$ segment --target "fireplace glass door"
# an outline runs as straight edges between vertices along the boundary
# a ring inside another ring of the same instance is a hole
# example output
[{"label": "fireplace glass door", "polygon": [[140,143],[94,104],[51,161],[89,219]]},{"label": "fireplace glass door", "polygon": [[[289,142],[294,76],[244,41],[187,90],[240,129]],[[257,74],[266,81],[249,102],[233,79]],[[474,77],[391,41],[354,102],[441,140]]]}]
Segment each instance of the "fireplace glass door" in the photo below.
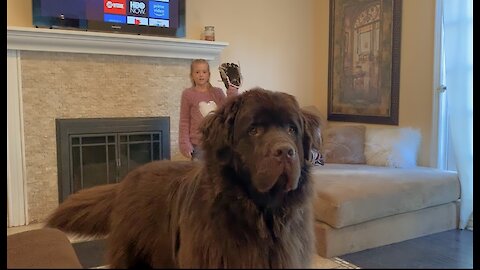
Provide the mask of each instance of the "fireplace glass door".
[{"label": "fireplace glass door", "polygon": [[71,181],[73,188],[73,192],[98,185],[118,182],[131,170],[141,165],[152,161],[161,159],[160,138],[160,133],[156,132],[148,133],[122,133],[118,134],[112,133],[108,134],[82,135],[71,135],[71,159],[72,163],[71,170]]},{"label": "fireplace glass door", "polygon": [[93,186],[120,182],[127,173],[139,166],[155,160],[170,159],[169,121],[168,117],[159,117],[155,118],[130,118],[100,119],[57,119],[57,126],[58,165],[59,171],[59,199],[61,203],[68,195]]}]

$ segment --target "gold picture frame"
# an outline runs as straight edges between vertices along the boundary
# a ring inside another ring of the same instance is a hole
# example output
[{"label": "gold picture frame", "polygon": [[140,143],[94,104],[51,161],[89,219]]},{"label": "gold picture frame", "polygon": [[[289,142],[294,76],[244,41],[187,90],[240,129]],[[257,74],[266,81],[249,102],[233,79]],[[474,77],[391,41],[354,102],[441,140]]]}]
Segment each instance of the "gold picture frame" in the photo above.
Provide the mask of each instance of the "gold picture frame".
[{"label": "gold picture frame", "polygon": [[401,0],[330,0],[330,28],[328,92],[328,120],[379,124],[398,125],[399,99],[400,53],[401,23]]}]

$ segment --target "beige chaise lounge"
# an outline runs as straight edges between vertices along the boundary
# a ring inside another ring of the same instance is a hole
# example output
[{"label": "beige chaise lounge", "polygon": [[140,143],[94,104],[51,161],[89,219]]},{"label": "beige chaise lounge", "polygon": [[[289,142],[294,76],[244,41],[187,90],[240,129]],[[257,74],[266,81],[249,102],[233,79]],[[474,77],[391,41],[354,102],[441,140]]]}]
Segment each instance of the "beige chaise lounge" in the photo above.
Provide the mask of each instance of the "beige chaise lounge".
[{"label": "beige chaise lounge", "polygon": [[460,185],[456,172],[439,170],[433,168],[419,167],[406,169],[355,164],[327,164],[313,169],[313,177],[316,183],[315,226],[317,241],[317,250],[320,256],[327,257],[338,256],[401,241],[456,228],[458,220],[457,202],[460,196]]}]

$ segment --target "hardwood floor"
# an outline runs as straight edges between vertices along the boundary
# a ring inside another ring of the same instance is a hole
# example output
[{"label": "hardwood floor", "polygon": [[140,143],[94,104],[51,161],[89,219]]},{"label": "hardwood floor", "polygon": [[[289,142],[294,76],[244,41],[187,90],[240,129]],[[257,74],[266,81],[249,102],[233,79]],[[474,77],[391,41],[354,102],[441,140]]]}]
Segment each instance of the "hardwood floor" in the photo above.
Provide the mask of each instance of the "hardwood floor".
[{"label": "hardwood floor", "polygon": [[375,268],[380,269],[407,268],[458,269],[473,269],[473,231],[467,230],[452,230],[435,234],[380,247],[362,251],[342,256],[339,257],[362,268]]},{"label": "hardwood floor", "polygon": [[106,244],[104,239],[94,240],[74,243],[72,244],[76,252],[80,262],[84,268],[92,268],[106,265],[105,256],[105,244]]}]

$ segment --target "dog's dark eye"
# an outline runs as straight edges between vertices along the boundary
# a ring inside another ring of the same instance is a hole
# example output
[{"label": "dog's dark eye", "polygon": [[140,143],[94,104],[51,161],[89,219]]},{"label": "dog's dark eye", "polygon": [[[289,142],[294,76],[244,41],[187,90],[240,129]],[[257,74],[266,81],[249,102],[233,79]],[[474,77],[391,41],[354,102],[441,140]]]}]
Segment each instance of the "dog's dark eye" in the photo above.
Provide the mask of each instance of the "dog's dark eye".
[{"label": "dog's dark eye", "polygon": [[287,132],[291,135],[296,135],[298,131],[296,127],[294,126],[289,126],[287,130]]},{"label": "dog's dark eye", "polygon": [[259,131],[257,127],[250,127],[248,131],[248,133],[250,136],[254,136],[258,134],[259,132]]}]

